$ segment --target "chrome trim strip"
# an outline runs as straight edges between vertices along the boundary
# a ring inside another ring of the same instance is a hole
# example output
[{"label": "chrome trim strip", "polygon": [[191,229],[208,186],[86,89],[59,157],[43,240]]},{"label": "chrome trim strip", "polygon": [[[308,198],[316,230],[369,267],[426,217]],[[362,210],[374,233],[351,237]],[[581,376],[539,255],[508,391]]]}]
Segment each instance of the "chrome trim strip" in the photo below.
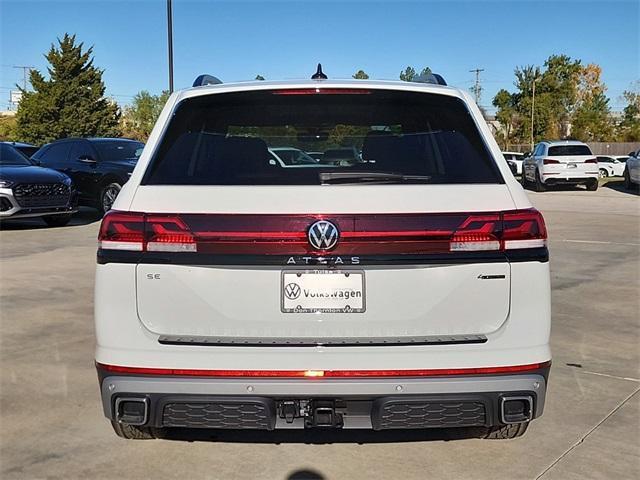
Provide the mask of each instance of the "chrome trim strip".
[{"label": "chrome trim strip", "polygon": [[487,342],[487,337],[483,335],[458,335],[424,336],[376,337],[337,337],[315,338],[295,337],[289,338],[267,337],[234,337],[212,336],[193,336],[161,335],[158,339],[159,343],[165,345],[200,346],[269,347],[313,347],[322,346],[326,347],[383,346],[438,345],[475,344]]}]

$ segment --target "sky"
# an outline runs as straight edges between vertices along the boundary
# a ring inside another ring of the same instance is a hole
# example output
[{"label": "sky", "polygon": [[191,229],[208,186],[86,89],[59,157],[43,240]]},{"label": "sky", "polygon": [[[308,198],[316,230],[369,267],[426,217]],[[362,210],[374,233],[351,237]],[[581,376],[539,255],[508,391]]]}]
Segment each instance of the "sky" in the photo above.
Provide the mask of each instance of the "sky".
[{"label": "sky", "polygon": [[[197,75],[208,72],[227,82],[253,79],[258,74],[272,80],[310,77],[319,61],[330,78],[348,78],[361,68],[374,79],[395,79],[408,64],[419,70],[426,66],[443,75],[449,84],[470,90],[476,75],[468,70],[482,68],[480,79],[483,89],[480,104],[492,111],[491,100],[501,87],[513,91],[514,67],[532,64],[541,66],[549,55],[562,53],[601,66],[614,112],[625,107],[620,94],[640,77],[640,0],[560,1],[346,1],[215,1],[173,0],[174,72],[176,89],[189,87]],[[43,56],[53,42],[67,32],[94,49],[95,64],[103,69],[107,93],[121,104],[127,104],[140,89],[156,93],[168,88],[166,0],[61,1],[0,0],[0,110],[8,109],[9,91],[22,81],[22,70],[13,66],[31,66],[45,73],[48,64]]]}]

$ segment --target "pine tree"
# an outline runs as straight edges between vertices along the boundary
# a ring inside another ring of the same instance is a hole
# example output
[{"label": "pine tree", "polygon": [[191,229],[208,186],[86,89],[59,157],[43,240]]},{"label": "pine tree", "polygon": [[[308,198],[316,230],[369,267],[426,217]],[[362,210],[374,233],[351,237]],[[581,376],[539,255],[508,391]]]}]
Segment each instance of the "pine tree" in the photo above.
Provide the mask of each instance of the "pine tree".
[{"label": "pine tree", "polygon": [[352,78],[355,79],[369,79],[369,75],[366,72],[362,70],[358,70],[355,74],[352,75]]},{"label": "pine tree", "polygon": [[119,135],[118,122],[120,114],[117,105],[105,97],[105,86],[102,79],[103,71],[93,65],[93,46],[83,52],[83,43],[75,44],[75,35],[66,34],[59,40],[57,49],[53,44],[45,57],[50,64],[48,68],[49,80],[36,70],[31,70],[30,79],[33,91],[24,91],[17,113],[17,136],[25,141],[40,144],[65,137],[115,136]]}]

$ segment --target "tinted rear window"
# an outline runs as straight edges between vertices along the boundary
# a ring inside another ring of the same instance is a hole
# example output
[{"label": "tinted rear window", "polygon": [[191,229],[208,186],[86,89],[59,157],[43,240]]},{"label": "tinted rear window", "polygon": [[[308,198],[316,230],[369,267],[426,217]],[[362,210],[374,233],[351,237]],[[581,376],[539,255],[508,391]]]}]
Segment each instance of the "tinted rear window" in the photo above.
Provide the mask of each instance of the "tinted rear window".
[{"label": "tinted rear window", "polygon": [[[501,178],[469,112],[461,100],[441,95],[380,90],[333,90],[319,94],[312,90],[276,90],[208,95],[185,100],[178,107],[144,177],[143,184],[172,185],[316,185],[325,183],[330,176],[332,183],[502,183]],[[269,153],[269,149],[284,148],[314,153],[319,160],[295,163],[277,162]],[[380,174],[393,174],[396,178],[386,178]]]},{"label": "tinted rear window", "polygon": [[592,155],[592,153],[587,145],[565,145],[561,146],[550,146],[548,152],[548,156],[571,156]]}]

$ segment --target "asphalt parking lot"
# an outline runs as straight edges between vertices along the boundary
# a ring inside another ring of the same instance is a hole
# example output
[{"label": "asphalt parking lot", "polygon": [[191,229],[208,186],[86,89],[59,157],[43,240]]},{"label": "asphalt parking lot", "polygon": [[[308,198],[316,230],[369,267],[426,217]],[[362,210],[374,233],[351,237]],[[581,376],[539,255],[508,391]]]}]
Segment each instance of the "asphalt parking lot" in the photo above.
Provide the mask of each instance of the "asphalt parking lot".
[{"label": "asphalt parking lot", "polygon": [[640,197],[611,184],[592,193],[577,188],[529,195],[545,216],[550,234],[553,321],[552,344],[554,359],[544,418],[534,422],[524,438],[508,441],[456,439],[448,432],[381,433],[341,432],[337,435],[316,433],[199,435],[189,438],[131,442],[116,437],[101,411],[93,359],[94,344],[92,311],[95,240],[99,224],[89,211],[81,212],[69,227],[52,229],[35,220],[3,224],[0,234],[0,477],[7,478],[134,478],[353,479],[516,478],[573,479],[592,478],[640,478]]}]

